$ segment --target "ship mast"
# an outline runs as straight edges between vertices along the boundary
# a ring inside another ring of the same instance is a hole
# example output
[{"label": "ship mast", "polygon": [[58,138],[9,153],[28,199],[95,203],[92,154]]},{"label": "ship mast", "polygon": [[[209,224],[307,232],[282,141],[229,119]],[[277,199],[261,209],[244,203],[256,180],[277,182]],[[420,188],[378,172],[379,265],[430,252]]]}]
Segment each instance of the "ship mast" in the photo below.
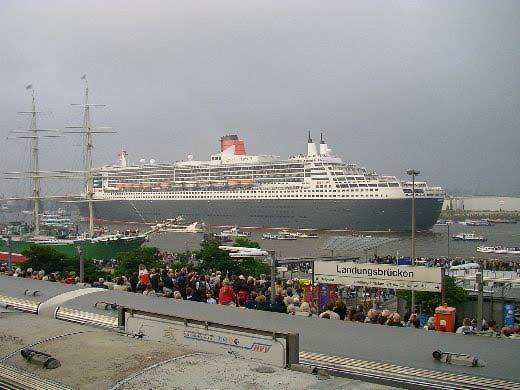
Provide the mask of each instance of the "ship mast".
[{"label": "ship mast", "polygon": [[86,75],[81,78],[85,80],[85,101],[84,114],[85,146],[85,160],[86,182],[86,198],[88,202],[89,220],[89,234],[92,238],[94,229],[93,199],[93,185],[92,162],[92,149],[93,147],[92,130],[90,118],[89,93],[88,82]]},{"label": "ship mast", "polygon": [[[32,85],[27,85],[26,90],[31,91],[31,111],[22,111],[18,114],[24,114],[31,115],[31,122],[29,130],[14,130],[10,133],[22,133],[14,138],[30,139],[31,159],[29,172],[19,172],[7,173],[8,175],[13,174],[27,174],[29,175],[23,178],[30,178],[32,181],[32,195],[29,199],[33,200],[34,204],[33,215],[34,213],[34,235],[40,235],[40,213],[42,196],[41,195],[41,179],[44,172],[40,171],[39,160],[39,138],[48,138],[59,137],[57,129],[39,129],[37,126],[37,115],[42,113],[36,110],[36,105],[35,92]],[[11,178],[16,179],[16,177],[8,177]]]},{"label": "ship mast", "polygon": [[35,222],[34,235],[40,235],[40,205],[41,189],[39,163],[39,137],[36,118],[37,114],[36,108],[34,88],[30,85],[26,88],[31,91],[32,95],[31,116],[31,125],[30,130],[32,135],[31,142],[31,165],[30,170],[33,171],[33,186],[34,208],[34,224]]},{"label": "ship mast", "polygon": [[42,111],[37,111],[36,106],[35,92],[32,85],[27,85],[26,90],[31,91],[32,98],[30,111],[17,112],[21,114],[31,115],[31,122],[30,127],[26,130],[10,130],[8,138],[26,139],[30,140],[30,144],[31,158],[29,171],[21,172],[3,172],[3,178],[16,180],[25,179],[30,179],[32,183],[32,192],[31,196],[6,198],[5,200],[21,201],[22,200],[30,200],[34,202],[33,217],[34,215],[34,235],[39,235],[41,226],[40,215],[42,199],[68,199],[72,197],[67,195],[41,196],[41,179],[55,178],[60,179],[75,179],[80,172],[64,170],[54,171],[44,171],[40,170],[39,159],[39,140],[46,138],[58,138],[62,136],[58,129],[46,129],[38,128],[37,123],[37,115],[42,114]]},{"label": "ship mast", "polygon": [[105,127],[94,128],[91,123],[90,112],[90,107],[103,107],[106,105],[100,104],[95,104],[89,103],[89,89],[87,77],[88,76],[84,75],[80,79],[85,81],[85,98],[83,104],[71,104],[74,106],[82,106],[84,109],[84,117],[82,126],[67,126],[66,129],[77,129],[79,130],[65,131],[65,133],[84,134],[84,149],[85,179],[85,185],[86,189],[85,198],[88,205],[89,223],[88,233],[91,238],[94,232],[94,221],[93,198],[94,193],[93,182],[93,164],[92,160],[93,140],[93,135],[98,134],[115,133],[111,128]]}]

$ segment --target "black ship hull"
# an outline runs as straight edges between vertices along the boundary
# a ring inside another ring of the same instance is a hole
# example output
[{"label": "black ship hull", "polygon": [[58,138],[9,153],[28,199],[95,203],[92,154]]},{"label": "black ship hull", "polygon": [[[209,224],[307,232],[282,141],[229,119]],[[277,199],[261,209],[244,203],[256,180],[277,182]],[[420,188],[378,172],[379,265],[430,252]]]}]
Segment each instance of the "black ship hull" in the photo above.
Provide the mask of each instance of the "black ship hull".
[{"label": "black ship hull", "polygon": [[[345,229],[359,231],[411,231],[411,198],[405,199],[279,199],[243,200],[113,200],[94,202],[95,219],[122,222],[143,222],[152,223],[182,215],[186,221],[199,221],[210,225],[227,226],[237,225],[243,227],[339,230]],[[416,198],[416,230],[428,230],[432,228],[441,213],[443,200],[439,198]],[[82,214],[86,215],[86,207],[83,206]]]}]

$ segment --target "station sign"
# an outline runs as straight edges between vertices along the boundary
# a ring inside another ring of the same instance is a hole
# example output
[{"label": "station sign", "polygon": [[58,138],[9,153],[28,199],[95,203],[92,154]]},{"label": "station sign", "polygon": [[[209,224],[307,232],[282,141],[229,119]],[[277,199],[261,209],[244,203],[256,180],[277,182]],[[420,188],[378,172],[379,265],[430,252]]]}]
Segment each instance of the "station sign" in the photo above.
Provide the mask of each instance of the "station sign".
[{"label": "station sign", "polygon": [[400,266],[381,264],[328,261],[314,261],[314,271],[315,281],[319,283],[385,288],[422,291],[441,292],[442,286],[442,272],[441,268],[435,267],[413,266]]}]

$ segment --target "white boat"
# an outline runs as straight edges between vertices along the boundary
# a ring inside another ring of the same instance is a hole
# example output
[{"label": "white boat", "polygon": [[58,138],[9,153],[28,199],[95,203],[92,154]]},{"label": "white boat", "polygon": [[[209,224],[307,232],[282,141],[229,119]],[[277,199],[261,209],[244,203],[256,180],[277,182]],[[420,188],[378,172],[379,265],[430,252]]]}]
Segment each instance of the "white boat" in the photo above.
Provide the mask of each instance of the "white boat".
[{"label": "white boat", "polygon": [[319,236],[315,233],[301,233],[300,237],[303,238],[319,238]]},{"label": "white boat", "polygon": [[506,248],[507,252],[507,254],[520,254],[520,247],[510,247]]},{"label": "white boat", "polygon": [[298,238],[298,236],[294,235],[295,234],[287,230],[281,230],[277,235],[277,240],[297,240]]},{"label": "white boat", "polygon": [[485,237],[481,235],[477,235],[476,233],[462,233],[452,236],[453,241],[481,241],[483,242],[488,240]]},{"label": "white boat", "polygon": [[157,227],[159,232],[164,232],[187,233],[204,233],[204,225],[198,222],[193,222],[192,224],[186,225],[175,224],[169,225],[163,223],[154,225],[153,224],[152,229]]},{"label": "white boat", "polygon": [[282,234],[288,234],[297,238],[317,238],[319,237],[317,234],[313,233],[305,233],[297,231],[295,232],[290,232],[286,230],[282,230],[281,233]]},{"label": "white boat", "polygon": [[469,220],[469,219],[460,223],[463,224],[467,226],[492,226],[493,224],[489,221],[485,219],[479,220]]},{"label": "white boat", "polygon": [[516,255],[520,254],[520,247],[505,247],[501,246],[491,247],[484,246],[480,246],[478,247],[477,248],[477,252],[483,253],[504,254],[514,254]]},{"label": "white boat", "polygon": [[222,232],[215,234],[215,237],[224,238],[233,238],[246,237],[250,237],[252,233],[248,232],[240,231],[238,227],[234,227],[228,230],[223,230]]},{"label": "white boat", "polygon": [[265,233],[262,235],[262,239],[277,240],[297,240],[299,236],[297,236],[293,233],[292,233],[285,230],[277,234],[269,233]]},{"label": "white boat", "polygon": [[481,253],[494,253],[495,249],[495,247],[483,246],[478,246],[476,250]]}]

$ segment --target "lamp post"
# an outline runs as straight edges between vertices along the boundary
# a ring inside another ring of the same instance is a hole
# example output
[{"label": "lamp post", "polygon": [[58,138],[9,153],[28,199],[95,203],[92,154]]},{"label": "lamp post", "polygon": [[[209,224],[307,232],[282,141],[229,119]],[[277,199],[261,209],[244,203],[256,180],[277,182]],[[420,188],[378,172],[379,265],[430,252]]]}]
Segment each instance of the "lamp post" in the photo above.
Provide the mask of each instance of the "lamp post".
[{"label": "lamp post", "polygon": [[450,258],[450,226],[447,222],[447,254],[448,262]]},{"label": "lamp post", "polygon": [[12,251],[12,239],[10,233],[7,237],[8,249],[8,271],[10,275],[13,271]]},{"label": "lamp post", "polygon": [[79,256],[79,279],[80,283],[84,283],[84,244],[82,241],[78,246],[77,248]]},{"label": "lamp post", "polygon": [[[412,253],[411,260],[412,266],[415,265],[415,238],[416,228],[415,205],[415,176],[419,175],[421,171],[410,169],[406,173],[412,177],[412,237],[411,235],[412,241]],[[415,303],[415,291],[412,291],[411,298],[411,312],[414,313]]]},{"label": "lamp post", "polygon": [[268,251],[270,260],[271,276],[270,274],[271,280],[271,289],[270,300],[271,304],[275,304],[276,276],[276,266],[277,268],[276,256],[275,251]]}]

